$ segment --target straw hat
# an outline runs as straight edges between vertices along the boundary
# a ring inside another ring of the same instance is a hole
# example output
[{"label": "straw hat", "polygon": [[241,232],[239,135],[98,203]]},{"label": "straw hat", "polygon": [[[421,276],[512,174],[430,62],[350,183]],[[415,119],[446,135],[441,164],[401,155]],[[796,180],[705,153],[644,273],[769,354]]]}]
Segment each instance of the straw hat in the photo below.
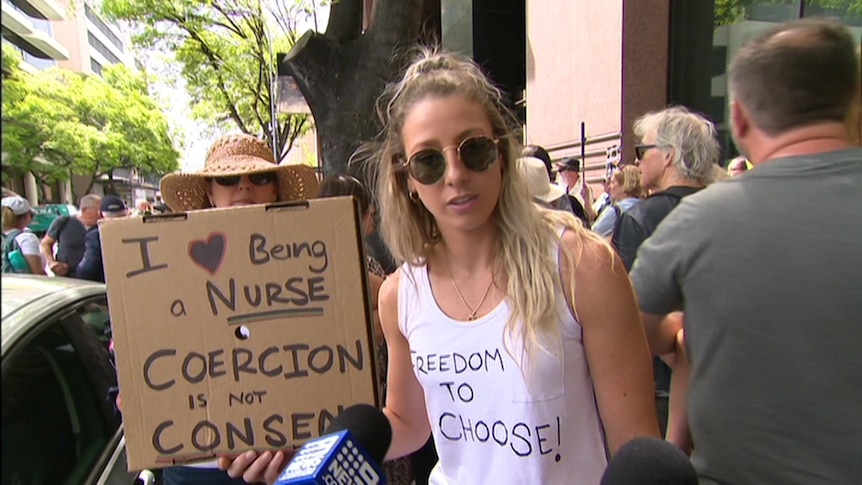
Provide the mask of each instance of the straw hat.
[{"label": "straw hat", "polygon": [[268,172],[275,172],[277,176],[277,201],[281,202],[313,198],[317,196],[318,188],[317,175],[312,167],[297,164],[281,165],[276,164],[271,149],[261,140],[253,136],[244,134],[232,134],[221,137],[214,142],[207,154],[203,169],[195,172],[176,172],[166,175],[161,179],[160,188],[163,198],[170,209],[177,212],[203,209],[211,207],[207,194],[208,177],[240,175]]},{"label": "straw hat", "polygon": [[522,157],[517,159],[517,165],[528,185],[530,195],[549,203],[554,201],[563,196],[567,192],[562,187],[549,181],[547,170],[545,163],[537,157]]}]

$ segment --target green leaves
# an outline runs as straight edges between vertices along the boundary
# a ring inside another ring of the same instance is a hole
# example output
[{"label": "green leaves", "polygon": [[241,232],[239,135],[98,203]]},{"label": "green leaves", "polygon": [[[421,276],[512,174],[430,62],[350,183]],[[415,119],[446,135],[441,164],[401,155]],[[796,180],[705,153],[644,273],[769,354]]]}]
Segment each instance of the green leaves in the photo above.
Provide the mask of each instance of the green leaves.
[{"label": "green leaves", "polygon": [[[755,5],[783,5],[798,10],[799,0],[715,0],[715,9],[714,26],[718,27],[723,25],[736,23],[746,18],[746,8]],[[857,17],[862,16],[862,1],[858,0],[805,0],[805,10],[806,16],[825,14],[829,16],[842,17]]]},{"label": "green leaves", "polygon": [[[275,52],[287,50],[292,43],[294,23],[285,21],[281,14],[294,11],[286,5],[292,1],[284,0],[103,0],[102,11],[107,17],[131,22],[135,33],[132,41],[144,49],[170,51],[181,66],[181,73],[191,100],[191,115],[212,127],[223,129],[229,124],[243,131],[272,141],[272,105],[274,94]],[[285,154],[295,139],[307,126],[305,116],[277,116],[275,122],[280,153]],[[305,9],[313,9],[313,2],[293,0]]]},{"label": "green leaves", "polygon": [[[21,173],[30,170],[46,181],[66,180],[73,174],[94,177],[118,167],[135,167],[146,173],[162,174],[177,169],[179,156],[170,139],[167,120],[147,93],[145,80],[142,74],[131,72],[123,64],[104,67],[104,78],[57,68],[52,68],[31,73],[15,68],[3,80],[3,102],[2,130],[7,169]],[[14,57],[14,51],[9,52],[3,45],[5,67],[7,55]]]}]

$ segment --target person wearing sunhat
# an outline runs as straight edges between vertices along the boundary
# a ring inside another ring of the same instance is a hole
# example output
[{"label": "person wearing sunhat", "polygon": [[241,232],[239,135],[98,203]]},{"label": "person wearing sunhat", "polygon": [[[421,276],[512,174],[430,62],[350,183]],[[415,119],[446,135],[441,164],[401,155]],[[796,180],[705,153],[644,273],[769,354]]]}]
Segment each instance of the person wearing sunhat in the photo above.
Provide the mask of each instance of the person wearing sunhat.
[{"label": "person wearing sunhat", "polygon": [[203,169],[193,172],[174,172],[163,177],[160,183],[160,191],[165,202],[173,212],[179,212],[212,208],[219,208],[316,198],[318,190],[318,178],[312,167],[304,165],[277,165],[271,150],[265,142],[253,136],[244,134],[231,134],[218,138],[208,151]]},{"label": "person wearing sunhat", "polygon": [[33,218],[33,208],[27,200],[17,195],[2,197],[2,273],[24,273],[45,275],[44,262],[40,254],[38,237],[27,228]]},{"label": "person wearing sunhat", "polygon": [[537,157],[529,156],[521,156],[516,162],[519,169],[527,182],[530,195],[539,203],[547,207],[562,210],[571,211],[571,207],[564,188],[557,184],[549,181],[546,166],[543,161]]},{"label": "person wearing sunhat", "polygon": [[525,145],[521,152],[521,157],[532,157],[542,162],[546,170],[549,181],[553,183],[555,181],[556,175],[550,155],[545,148],[539,145]]}]

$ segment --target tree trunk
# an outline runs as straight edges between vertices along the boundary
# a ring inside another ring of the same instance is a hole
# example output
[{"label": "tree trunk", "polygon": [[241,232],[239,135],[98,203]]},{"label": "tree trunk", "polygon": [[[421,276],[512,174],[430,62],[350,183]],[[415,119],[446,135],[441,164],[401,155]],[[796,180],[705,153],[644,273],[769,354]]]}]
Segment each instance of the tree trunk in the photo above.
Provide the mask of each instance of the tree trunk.
[{"label": "tree trunk", "polygon": [[349,158],[360,144],[373,140],[378,134],[381,127],[375,111],[376,100],[387,84],[395,79],[403,65],[404,57],[395,55],[415,43],[419,36],[421,25],[423,0],[376,0],[371,20],[366,31],[362,33],[363,0],[342,0],[331,5],[329,25],[324,35],[309,30],[300,38],[285,58],[285,69],[294,77],[314,116],[324,174],[346,173]]}]

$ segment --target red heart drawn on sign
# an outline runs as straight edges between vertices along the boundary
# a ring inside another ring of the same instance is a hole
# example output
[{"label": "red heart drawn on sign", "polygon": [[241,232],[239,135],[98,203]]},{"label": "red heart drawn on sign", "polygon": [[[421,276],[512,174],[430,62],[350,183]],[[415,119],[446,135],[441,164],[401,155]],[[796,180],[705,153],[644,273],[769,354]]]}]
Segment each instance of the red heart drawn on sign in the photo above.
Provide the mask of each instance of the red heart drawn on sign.
[{"label": "red heart drawn on sign", "polygon": [[204,240],[196,240],[190,241],[188,248],[188,252],[193,262],[204,269],[212,275],[215,275],[222,264],[227,244],[227,238],[225,234],[220,232],[213,232]]}]

